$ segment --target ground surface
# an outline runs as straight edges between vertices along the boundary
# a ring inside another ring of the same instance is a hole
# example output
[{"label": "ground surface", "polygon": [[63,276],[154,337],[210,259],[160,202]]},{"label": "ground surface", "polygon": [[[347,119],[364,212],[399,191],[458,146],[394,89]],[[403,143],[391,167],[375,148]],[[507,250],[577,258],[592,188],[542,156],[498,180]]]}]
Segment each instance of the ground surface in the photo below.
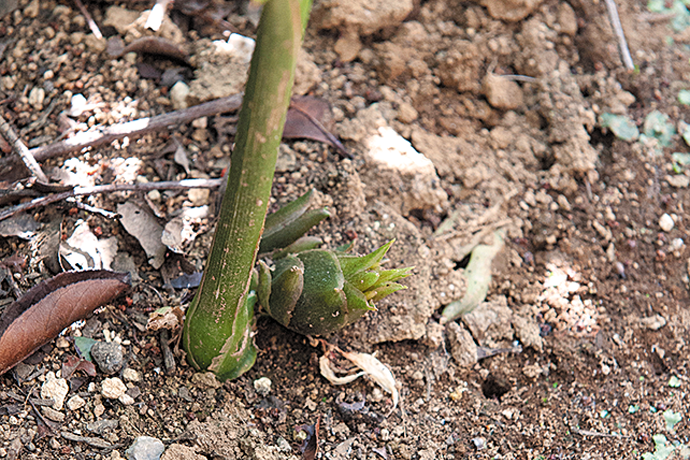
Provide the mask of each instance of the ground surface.
[{"label": "ground surface", "polygon": [[[399,381],[403,402],[390,415],[392,400],[369,380],[335,388],[318,374],[319,349],[265,317],[257,322],[258,361],[244,377],[221,385],[196,374],[178,358],[174,371],[165,367],[158,334],[142,330],[148,313],[163,305],[180,305],[187,291],[163,285],[186,270],[202,269],[210,242],[216,194],[196,191],[114,194],[84,198],[90,205],[116,212],[118,203],[137,202],[155,211],[162,226],[184,211],[198,237],[154,270],[137,240],[118,222],[68,204],[32,211],[40,225],[26,240],[11,235],[0,240],[3,261],[17,252],[28,263],[14,278],[22,290],[51,275],[50,235],[72,236],[81,218],[101,240],[114,236],[118,254],[112,266],[138,273],[133,292],[0,378],[0,458],[120,458],[139,435],[158,437],[168,447],[164,458],[298,458],[296,428],[320,420],[319,456],[332,459],[597,458],[665,458],[654,442],[681,458],[689,442],[687,358],[688,315],[688,177],[683,164],[688,147],[681,138],[690,111],[677,100],[690,78],[688,31],[669,14],[649,11],[643,2],[617,2],[636,70],[625,71],[604,3],[583,0],[386,2],[317,2],[306,40],[297,91],[330,101],[337,133],[354,158],[344,159],[328,146],[310,141],[289,141],[281,150],[273,197],[280,204],[313,186],[335,215],[316,231],[331,247],[356,238],[355,249],[364,252],[394,236],[399,240],[390,255],[392,266],[415,265],[415,275],[405,281],[411,288],[380,303],[379,311],[328,340],[344,348],[377,353]],[[181,66],[164,58],[110,57],[71,1],[5,1],[0,22],[0,111],[31,148],[56,141],[67,128],[65,115],[76,93],[94,105],[71,117],[76,130],[170,112],[179,101],[157,70]],[[95,183],[171,180],[219,176],[228,163],[234,119],[229,114],[90,151],[74,159],[49,159],[44,169],[61,168],[60,181],[91,179]],[[47,378],[61,377],[62,363],[74,354],[73,335],[123,344],[127,369],[114,375],[127,381],[129,400],[109,399],[103,392],[106,376],[101,369],[93,378],[80,371],[69,378],[69,399],[77,395],[84,401],[56,410],[41,392]],[[457,325],[439,325],[441,307],[464,295],[467,255],[478,242],[489,242],[495,228],[506,232],[505,247],[493,262],[493,279],[486,302]],[[184,67],[171,73],[185,78],[198,99],[220,96],[194,79],[213,75],[211,39],[223,39],[221,28],[176,12],[164,35],[185,46],[197,74]],[[109,2],[87,2],[87,7],[107,37],[138,38],[140,26],[125,27],[154,2],[121,2],[126,14],[108,22]],[[608,114],[626,117],[647,136],[635,137],[606,129]],[[245,34],[253,35],[252,13],[228,5],[227,20]],[[265,376],[273,383],[268,397],[257,392],[252,382]],[[478,351],[510,349],[475,362]],[[661,112],[656,130],[651,128],[653,111]],[[4,279],[2,287],[12,301],[11,285]],[[193,213],[208,204],[207,216]],[[185,148],[179,156],[173,137]]]}]

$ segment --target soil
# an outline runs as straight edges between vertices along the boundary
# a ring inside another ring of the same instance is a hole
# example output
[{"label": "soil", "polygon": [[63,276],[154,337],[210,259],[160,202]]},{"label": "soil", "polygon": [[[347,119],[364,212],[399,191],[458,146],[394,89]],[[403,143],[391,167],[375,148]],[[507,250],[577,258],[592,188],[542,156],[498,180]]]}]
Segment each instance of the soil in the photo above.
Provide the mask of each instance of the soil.
[{"label": "soil", "polygon": [[[15,255],[26,258],[27,265],[1,282],[8,301],[57,270],[56,234],[67,240],[82,221],[110,249],[111,268],[133,272],[134,287],[126,296],[77,325],[0,379],[0,458],[128,459],[127,450],[140,435],[162,440],[166,459],[301,458],[302,426],[317,424],[319,459],[450,459],[681,458],[688,453],[688,267],[686,206],[690,206],[683,134],[690,110],[678,100],[690,77],[688,29],[672,28],[673,15],[650,12],[644,2],[621,0],[616,4],[636,69],[626,70],[604,2],[572,0],[447,0],[374,2],[325,0],[315,4],[298,72],[296,91],[331,103],[334,129],[353,157],[313,140],[288,140],[281,146],[271,209],[312,188],[334,215],[313,232],[331,248],[354,240],[354,249],[361,254],[395,237],[389,266],[415,266],[414,275],[403,281],[410,287],[379,302],[377,311],[326,340],[342,348],[371,353],[390,368],[400,387],[401,403],[394,411],[390,395],[366,378],[335,387],[319,374],[320,349],[265,316],[258,319],[255,338],[260,352],[255,366],[238,380],[222,383],[192,370],[176,350],[174,368],[165,357],[168,335],[146,331],[147,315],[161,306],[186,306],[191,292],[169,285],[181,273],[202,270],[211,240],[217,191],[127,192],[82,198],[91,208],[67,202],[31,211],[38,225],[27,234],[0,239],[4,275]],[[30,147],[49,144],[72,132],[165,113],[189,103],[227,95],[211,84],[238,74],[226,87],[241,87],[247,57],[214,55],[212,41],[227,39],[218,22],[203,22],[203,13],[173,11],[159,34],[184,47],[186,58],[107,54],[106,38],[117,36],[129,43],[146,33],[142,25],[153,1],[125,1],[113,12],[111,2],[85,2],[106,39],[94,38],[83,15],[70,1],[9,0],[0,5],[0,111]],[[43,163],[44,169],[62,183],[146,182],[220,176],[228,165],[234,126],[232,113]],[[122,344],[126,365],[113,375],[78,372],[68,378],[70,403],[61,409],[45,396],[46,381],[63,377],[63,363],[75,355],[75,336]],[[195,236],[157,262],[119,221],[97,210],[117,211],[126,201],[140,204],[160,227],[183,215]],[[441,309],[466,293],[468,256],[478,243],[488,243],[497,228],[505,232],[505,247],[494,260],[487,300],[462,319],[443,325]],[[218,1],[206,9],[249,37],[255,33],[256,9]],[[604,121],[604,113],[626,117],[647,136],[629,138]],[[113,376],[125,380],[129,398],[111,399],[104,390]],[[649,130],[654,110],[668,117],[668,125]],[[80,93],[90,105],[66,117]],[[183,79],[193,93],[185,98],[173,84]],[[272,381],[269,393],[254,384],[263,376]],[[4,157],[12,148],[0,143]]]}]

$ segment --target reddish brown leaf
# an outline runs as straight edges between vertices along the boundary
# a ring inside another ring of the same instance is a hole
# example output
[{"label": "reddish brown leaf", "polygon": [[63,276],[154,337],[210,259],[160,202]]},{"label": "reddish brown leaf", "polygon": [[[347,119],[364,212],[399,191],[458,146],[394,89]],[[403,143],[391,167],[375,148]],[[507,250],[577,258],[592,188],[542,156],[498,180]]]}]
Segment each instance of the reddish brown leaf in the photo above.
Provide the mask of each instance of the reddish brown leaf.
[{"label": "reddish brown leaf", "polygon": [[305,138],[329,144],[335,148],[344,156],[351,158],[351,156],[340,142],[329,130],[332,126],[332,120],[329,102],[318,98],[306,96],[292,98],[287,114],[283,134],[285,139]]},{"label": "reddish brown leaf", "polygon": [[60,274],[39,284],[25,293],[21,298],[6,308],[0,320],[0,375],[6,372],[43,345],[53,339],[66,327],[76,321],[84,318],[96,308],[109,302],[125,291],[130,285],[130,274],[102,270],[92,271],[68,272]]},{"label": "reddish brown leaf", "polygon": [[63,363],[61,373],[61,377],[66,379],[71,377],[74,372],[81,370],[91,377],[95,377],[97,375],[95,365],[91,362],[85,360],[85,359],[70,355]]},{"label": "reddish brown leaf", "polygon": [[307,436],[300,448],[301,453],[304,460],[314,460],[318,451],[318,434],[320,423],[320,416],[315,425],[302,425],[297,428],[297,431],[304,431],[307,435]]}]

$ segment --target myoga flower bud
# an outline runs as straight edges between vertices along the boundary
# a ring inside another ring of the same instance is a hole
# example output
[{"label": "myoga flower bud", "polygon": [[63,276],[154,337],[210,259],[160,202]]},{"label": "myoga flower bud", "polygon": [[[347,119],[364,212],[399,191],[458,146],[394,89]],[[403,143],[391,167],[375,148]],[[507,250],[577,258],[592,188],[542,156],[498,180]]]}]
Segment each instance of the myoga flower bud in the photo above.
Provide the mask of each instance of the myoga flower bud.
[{"label": "myoga flower bud", "polygon": [[410,274],[411,268],[384,270],[380,268],[381,261],[392,244],[393,240],[366,256],[355,256],[336,251],[317,249],[311,249],[289,254],[275,262],[275,267],[272,272],[266,263],[260,261],[257,293],[260,304],[268,314],[285,326],[301,334],[322,335],[335,331],[351,323],[368,311],[375,310],[374,302],[407,287],[394,282]]}]

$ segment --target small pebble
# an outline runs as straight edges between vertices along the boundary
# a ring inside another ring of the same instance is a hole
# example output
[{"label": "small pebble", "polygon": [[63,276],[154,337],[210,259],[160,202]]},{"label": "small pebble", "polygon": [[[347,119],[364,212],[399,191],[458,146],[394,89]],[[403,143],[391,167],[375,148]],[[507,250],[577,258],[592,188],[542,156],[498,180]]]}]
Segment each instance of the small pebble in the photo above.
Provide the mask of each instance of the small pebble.
[{"label": "small pebble", "polygon": [[69,348],[70,344],[68,340],[65,337],[61,336],[57,338],[56,343],[56,347],[59,348]]},{"label": "small pebble", "polygon": [[660,217],[659,222],[659,227],[665,232],[669,232],[673,229],[675,224],[673,219],[669,214],[665,213]]},{"label": "small pebble", "polygon": [[75,395],[70,398],[67,402],[67,408],[72,411],[78,410],[80,408],[85,406],[86,405],[86,401],[81,397],[79,395]]},{"label": "small pebble", "polygon": [[169,93],[169,96],[174,108],[177,110],[183,109],[188,107],[187,97],[190,92],[189,86],[182,81],[178,81],[171,89]]},{"label": "small pebble", "polygon": [[652,316],[640,319],[641,326],[647,329],[655,331],[661,328],[666,325],[666,319],[660,315],[657,314]]},{"label": "small pebble", "polygon": [[124,357],[122,348],[119,344],[112,342],[96,342],[91,349],[91,355],[103,373],[110,375],[119,371],[124,366]]},{"label": "small pebble", "polygon": [[127,391],[127,387],[121,379],[117,377],[112,378],[108,378],[104,379],[101,385],[101,395],[107,398],[112,399],[117,399],[121,396]]},{"label": "small pebble", "polygon": [[684,245],[684,242],[682,238],[676,238],[671,241],[670,247],[672,251],[676,251],[682,249]]},{"label": "small pebble", "polygon": [[208,118],[206,117],[202,117],[196,119],[191,122],[191,124],[194,128],[203,129],[207,128],[208,126]]},{"label": "small pebble", "polygon": [[105,413],[105,406],[99,402],[94,405],[94,415],[97,417],[99,417]]},{"label": "small pebble", "polygon": [[98,434],[102,434],[107,430],[115,430],[118,425],[118,420],[104,419],[106,420],[97,420],[92,422],[88,422],[86,425],[87,430],[94,433]]},{"label": "small pebble", "polygon": [[272,383],[270,379],[266,377],[261,377],[253,382],[253,386],[258,393],[263,396],[267,396],[270,392]]},{"label": "small pebble", "polygon": [[202,373],[194,373],[191,379],[192,383],[199,387],[203,389],[214,388],[214,389],[219,388],[222,384],[216,377],[212,372],[206,372]]},{"label": "small pebble", "polygon": [[38,16],[40,4],[39,0],[33,0],[23,11],[25,16],[32,19],[37,17]]},{"label": "small pebble", "polygon": [[133,405],[135,402],[134,398],[128,394],[126,392],[119,397],[118,396],[118,401],[124,405],[126,406]]},{"label": "small pebble", "polygon": [[33,372],[34,368],[34,366],[27,364],[23,363],[19,363],[14,369],[18,377],[22,380],[26,380],[27,377]]},{"label": "small pebble", "polygon": [[471,440],[477,450],[482,450],[487,447],[486,446],[486,442],[485,438],[481,437],[476,437]]},{"label": "small pebble", "polygon": [[194,206],[202,206],[208,204],[210,195],[210,191],[207,189],[190,189],[188,192],[189,201],[190,200]]},{"label": "small pebble", "polygon": [[44,416],[49,419],[56,422],[63,422],[65,418],[65,414],[50,407],[45,406],[41,408],[41,410]]},{"label": "small pebble", "polygon": [[54,374],[50,373],[46,376],[46,380],[43,384],[41,390],[41,397],[45,399],[52,399],[54,402],[52,407],[56,410],[62,410],[65,398],[69,391],[69,387],[67,381],[61,378],[55,378]]},{"label": "small pebble", "polygon": [[159,460],[165,449],[164,444],[159,439],[147,436],[141,436],[136,439],[132,445],[125,453],[128,460]]},{"label": "small pebble", "polygon": [[28,97],[30,105],[36,109],[39,110],[43,108],[43,104],[45,97],[45,90],[41,87],[34,87],[30,92]]},{"label": "small pebble", "polygon": [[135,370],[131,368],[125,368],[122,375],[125,380],[133,382],[137,382],[140,381],[141,377],[139,373]]},{"label": "small pebble", "polygon": [[276,445],[279,451],[284,452],[290,452],[293,450],[292,449],[289,443],[286,439],[281,436],[276,440]]}]

